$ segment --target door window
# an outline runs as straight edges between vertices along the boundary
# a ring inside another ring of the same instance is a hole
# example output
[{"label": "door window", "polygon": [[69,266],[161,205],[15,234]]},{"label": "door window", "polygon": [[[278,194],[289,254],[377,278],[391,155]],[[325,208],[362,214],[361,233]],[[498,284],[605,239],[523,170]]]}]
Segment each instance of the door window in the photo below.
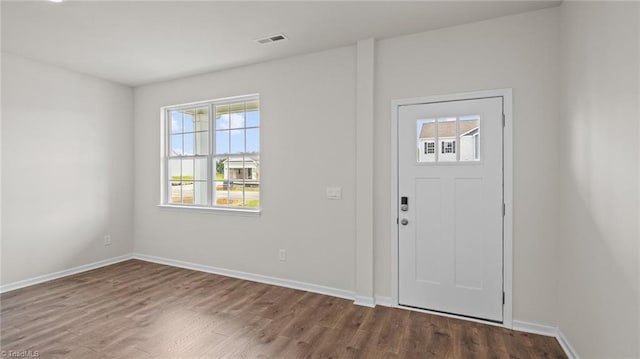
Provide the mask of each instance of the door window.
[{"label": "door window", "polygon": [[471,115],[467,116],[449,117],[433,119],[417,119],[417,162],[422,163],[457,162],[475,162],[480,161],[480,115]]}]

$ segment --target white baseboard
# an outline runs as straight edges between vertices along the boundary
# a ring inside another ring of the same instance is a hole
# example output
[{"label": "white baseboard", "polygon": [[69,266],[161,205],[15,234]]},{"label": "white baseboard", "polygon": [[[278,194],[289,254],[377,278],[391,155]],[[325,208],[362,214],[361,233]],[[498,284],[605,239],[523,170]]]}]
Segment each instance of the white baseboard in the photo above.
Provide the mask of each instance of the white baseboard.
[{"label": "white baseboard", "polygon": [[575,350],[570,344],[568,340],[561,330],[558,328],[556,337],[561,346],[568,357],[570,359],[579,359],[579,356]]},{"label": "white baseboard", "polygon": [[513,329],[529,333],[555,337],[559,343],[565,353],[569,359],[579,359],[578,355],[560,329],[556,327],[544,325],[522,321],[514,320],[513,323]]},{"label": "white baseboard", "polygon": [[516,330],[534,334],[537,334],[547,336],[556,337],[558,331],[557,327],[550,326],[527,322],[523,321],[515,320],[513,322],[513,329]]},{"label": "white baseboard", "polygon": [[368,307],[372,308],[375,307],[375,301],[373,297],[356,295],[354,299],[354,304],[357,305]]},{"label": "white baseboard", "polygon": [[120,256],[111,258],[91,263],[56,272],[35,277],[7,284],[0,286],[0,293],[3,293],[26,287],[45,282],[64,277],[102,267],[110,265],[127,260],[132,259],[132,253]]},{"label": "white baseboard", "polygon": [[145,261],[204,272],[216,274],[251,281],[290,288],[336,297],[352,300],[354,300],[354,293],[350,291],[308,283],[285,279],[250,273],[188,262],[166,258],[137,253],[133,253],[133,258]]},{"label": "white baseboard", "polygon": [[375,304],[378,305],[388,307],[393,307],[394,305],[393,300],[391,297],[381,296],[376,295],[375,298]]}]

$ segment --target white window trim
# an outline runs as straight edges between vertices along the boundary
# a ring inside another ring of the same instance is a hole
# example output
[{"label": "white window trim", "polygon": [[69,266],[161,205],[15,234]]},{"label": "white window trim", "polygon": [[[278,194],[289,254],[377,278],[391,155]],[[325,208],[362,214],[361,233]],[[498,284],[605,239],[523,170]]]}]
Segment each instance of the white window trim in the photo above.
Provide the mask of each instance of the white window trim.
[{"label": "white window trim", "polygon": [[[184,211],[185,210],[191,210],[197,212],[211,212],[230,215],[246,215],[251,216],[260,215],[262,208],[245,208],[214,206],[212,202],[213,194],[208,195],[208,205],[173,204],[168,201],[170,197],[168,185],[168,163],[169,157],[167,153],[170,145],[168,140],[170,132],[169,123],[167,119],[169,111],[185,109],[190,109],[196,107],[209,107],[209,153],[202,156],[207,158],[208,173],[207,178],[207,185],[211,193],[214,180],[211,176],[213,161],[217,156],[214,154],[215,144],[215,105],[221,105],[234,102],[243,101],[261,100],[259,94],[253,94],[201,101],[160,107],[160,133],[161,137],[160,146],[161,165],[160,172],[160,202],[157,207],[164,209]],[[261,130],[262,118],[260,124],[257,128]],[[260,147],[257,153],[261,153]]]},{"label": "white window trim", "polygon": [[215,212],[220,214],[231,215],[254,216],[258,216],[262,213],[262,209],[235,208],[215,207],[206,207],[194,205],[163,204],[159,204],[157,207],[170,210],[172,209],[182,211],[186,210],[190,210],[196,212]]}]

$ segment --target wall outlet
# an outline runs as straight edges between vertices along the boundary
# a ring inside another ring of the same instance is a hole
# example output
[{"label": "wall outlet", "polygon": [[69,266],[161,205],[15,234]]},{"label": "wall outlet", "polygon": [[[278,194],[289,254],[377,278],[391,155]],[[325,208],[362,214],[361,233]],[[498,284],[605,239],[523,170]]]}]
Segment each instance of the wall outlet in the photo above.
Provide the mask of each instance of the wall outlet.
[{"label": "wall outlet", "polygon": [[104,246],[108,246],[111,245],[112,241],[111,236],[109,235],[105,235],[104,238]]},{"label": "wall outlet", "polygon": [[283,261],[282,262],[286,261],[286,250],[284,249],[280,249],[279,252],[279,261]]}]

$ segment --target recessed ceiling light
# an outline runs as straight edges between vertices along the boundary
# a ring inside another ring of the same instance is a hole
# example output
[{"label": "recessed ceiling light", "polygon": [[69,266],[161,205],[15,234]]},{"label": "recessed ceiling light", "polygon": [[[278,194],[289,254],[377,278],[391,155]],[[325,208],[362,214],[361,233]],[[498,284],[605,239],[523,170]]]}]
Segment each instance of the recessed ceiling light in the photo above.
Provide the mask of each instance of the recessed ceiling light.
[{"label": "recessed ceiling light", "polygon": [[51,2],[56,3],[60,3],[64,1],[65,0],[48,0]]}]

